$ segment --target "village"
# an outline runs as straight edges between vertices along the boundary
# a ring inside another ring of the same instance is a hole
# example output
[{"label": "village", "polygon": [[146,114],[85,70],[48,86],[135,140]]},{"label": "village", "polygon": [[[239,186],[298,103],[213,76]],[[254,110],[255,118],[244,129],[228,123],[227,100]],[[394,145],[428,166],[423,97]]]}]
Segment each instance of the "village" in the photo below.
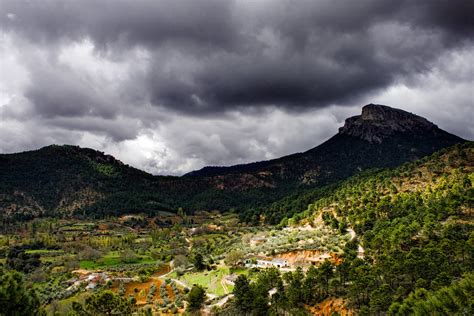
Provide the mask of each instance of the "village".
[{"label": "village", "polygon": [[163,211],[158,218],[150,219],[137,215],[129,215],[96,222],[62,221],[52,224],[46,222],[37,224],[36,238],[41,240],[45,248],[26,251],[38,255],[51,279],[37,283],[41,295],[46,298],[53,296],[54,308],[68,310],[70,300],[109,290],[132,301],[139,307],[150,307],[161,313],[182,313],[185,309],[185,296],[193,286],[200,285],[206,292],[205,310],[209,311],[216,306],[221,306],[231,298],[236,279],[242,274],[254,281],[259,271],[274,268],[283,273],[295,271],[299,268],[306,270],[313,266],[317,267],[326,261],[338,266],[345,243],[355,238],[355,233],[349,229],[343,234],[325,225],[287,227],[282,229],[274,227],[251,227],[239,224],[236,215],[213,212],[199,212],[191,216],[181,216]]}]

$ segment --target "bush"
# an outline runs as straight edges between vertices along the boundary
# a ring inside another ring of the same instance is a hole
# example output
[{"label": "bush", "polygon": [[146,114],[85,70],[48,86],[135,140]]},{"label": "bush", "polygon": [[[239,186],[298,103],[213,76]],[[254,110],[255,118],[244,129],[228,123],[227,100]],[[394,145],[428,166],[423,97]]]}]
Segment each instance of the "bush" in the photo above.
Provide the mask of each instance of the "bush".
[{"label": "bush", "polygon": [[196,311],[200,309],[205,300],[206,296],[205,290],[200,286],[198,285],[194,285],[192,289],[190,291],[188,295],[189,309],[192,311]]},{"label": "bush", "polygon": [[123,282],[120,282],[119,287],[118,293],[121,297],[122,296],[125,294],[126,290],[126,289]]},{"label": "bush", "polygon": [[134,263],[138,261],[138,256],[137,258],[136,253],[129,249],[125,249],[127,250],[122,251],[120,255],[120,260],[124,263]]}]

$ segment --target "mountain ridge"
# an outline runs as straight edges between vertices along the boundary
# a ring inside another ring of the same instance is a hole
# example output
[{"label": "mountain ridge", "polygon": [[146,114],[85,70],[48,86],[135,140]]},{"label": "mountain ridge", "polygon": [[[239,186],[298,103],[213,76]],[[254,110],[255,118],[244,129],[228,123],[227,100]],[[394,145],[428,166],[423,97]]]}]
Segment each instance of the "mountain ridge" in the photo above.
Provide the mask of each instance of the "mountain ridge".
[{"label": "mountain ridge", "polygon": [[413,114],[386,106],[369,104],[363,107],[361,115],[349,118],[338,133],[323,143],[309,150],[271,160],[227,167],[207,167],[181,177],[155,176],[124,164],[113,157],[92,149],[84,149],[77,146],[48,146],[35,151],[0,155],[0,211],[0,215],[9,217],[16,214],[30,214],[36,216],[43,214],[88,214],[92,216],[138,212],[152,213],[162,209],[172,210],[182,207],[190,211],[202,209],[216,209],[220,210],[262,208],[286,196],[317,187],[322,187],[349,177],[365,169],[394,167],[421,158],[441,149],[465,140],[442,130],[428,120]]},{"label": "mountain ridge", "polygon": [[[317,151],[319,147],[331,142],[331,140],[339,135],[344,135],[354,137],[372,143],[381,143],[383,139],[398,133],[412,132],[416,133],[424,130],[431,133],[442,134],[441,136],[459,140],[460,141],[465,141],[461,138],[451,134],[440,129],[434,124],[424,118],[406,111],[379,104],[369,104],[362,107],[362,114],[345,119],[345,124],[340,128],[338,133],[329,139],[317,146],[306,151],[292,154],[269,160],[231,166],[207,166],[201,169],[189,172],[183,176],[198,177],[213,175],[223,171],[232,171],[247,167],[251,168],[258,168],[288,158],[297,158],[308,153]],[[396,121],[397,119],[403,119],[397,125]]]}]

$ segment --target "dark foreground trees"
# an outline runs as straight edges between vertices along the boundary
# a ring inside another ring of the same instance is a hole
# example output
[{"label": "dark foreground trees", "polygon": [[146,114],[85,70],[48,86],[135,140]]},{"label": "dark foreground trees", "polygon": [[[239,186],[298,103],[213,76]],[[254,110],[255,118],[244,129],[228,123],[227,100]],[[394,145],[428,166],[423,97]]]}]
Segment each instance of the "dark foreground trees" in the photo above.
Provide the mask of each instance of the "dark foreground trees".
[{"label": "dark foreground trees", "polygon": [[200,286],[198,285],[194,285],[190,291],[188,295],[188,303],[189,303],[188,307],[189,311],[194,312],[199,311],[203,304],[205,300],[206,296],[205,290]]},{"label": "dark foreground trees", "polygon": [[251,283],[250,280],[244,275],[240,275],[236,280],[233,292],[235,299],[233,309],[238,313],[242,315],[247,315],[262,316],[267,315],[270,311],[270,302],[274,310],[278,309],[279,305],[287,299],[284,292],[282,279],[279,271],[275,267],[259,272],[256,282]]},{"label": "dark foreground trees", "polygon": [[110,291],[105,291],[93,295],[87,298],[84,305],[76,302],[73,303],[73,311],[69,314],[72,316],[81,316],[124,315],[124,316],[132,314],[132,305],[130,301],[126,299],[121,297]]},{"label": "dark foreground trees", "polygon": [[0,316],[10,316],[33,315],[45,315],[44,311],[41,309],[39,300],[34,291],[26,288],[21,274],[17,272],[8,272],[0,270]]},{"label": "dark foreground trees", "polygon": [[395,303],[390,306],[389,315],[436,315],[474,315],[474,274],[470,273],[463,280],[455,282],[449,286],[444,287],[436,291],[431,293],[423,289],[417,289],[407,298],[401,303]]}]

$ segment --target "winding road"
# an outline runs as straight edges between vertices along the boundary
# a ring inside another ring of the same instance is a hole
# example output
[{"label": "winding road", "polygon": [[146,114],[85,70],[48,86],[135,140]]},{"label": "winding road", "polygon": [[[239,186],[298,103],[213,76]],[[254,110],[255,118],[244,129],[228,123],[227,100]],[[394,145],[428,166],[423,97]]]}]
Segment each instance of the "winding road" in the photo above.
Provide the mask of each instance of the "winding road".
[{"label": "winding road", "polygon": [[[358,245],[358,257],[360,258],[364,258],[364,254],[365,252],[364,248],[362,247],[360,243]],[[357,236],[355,232],[352,228],[348,228],[347,230],[351,236],[351,240],[354,240],[356,237]]]}]

